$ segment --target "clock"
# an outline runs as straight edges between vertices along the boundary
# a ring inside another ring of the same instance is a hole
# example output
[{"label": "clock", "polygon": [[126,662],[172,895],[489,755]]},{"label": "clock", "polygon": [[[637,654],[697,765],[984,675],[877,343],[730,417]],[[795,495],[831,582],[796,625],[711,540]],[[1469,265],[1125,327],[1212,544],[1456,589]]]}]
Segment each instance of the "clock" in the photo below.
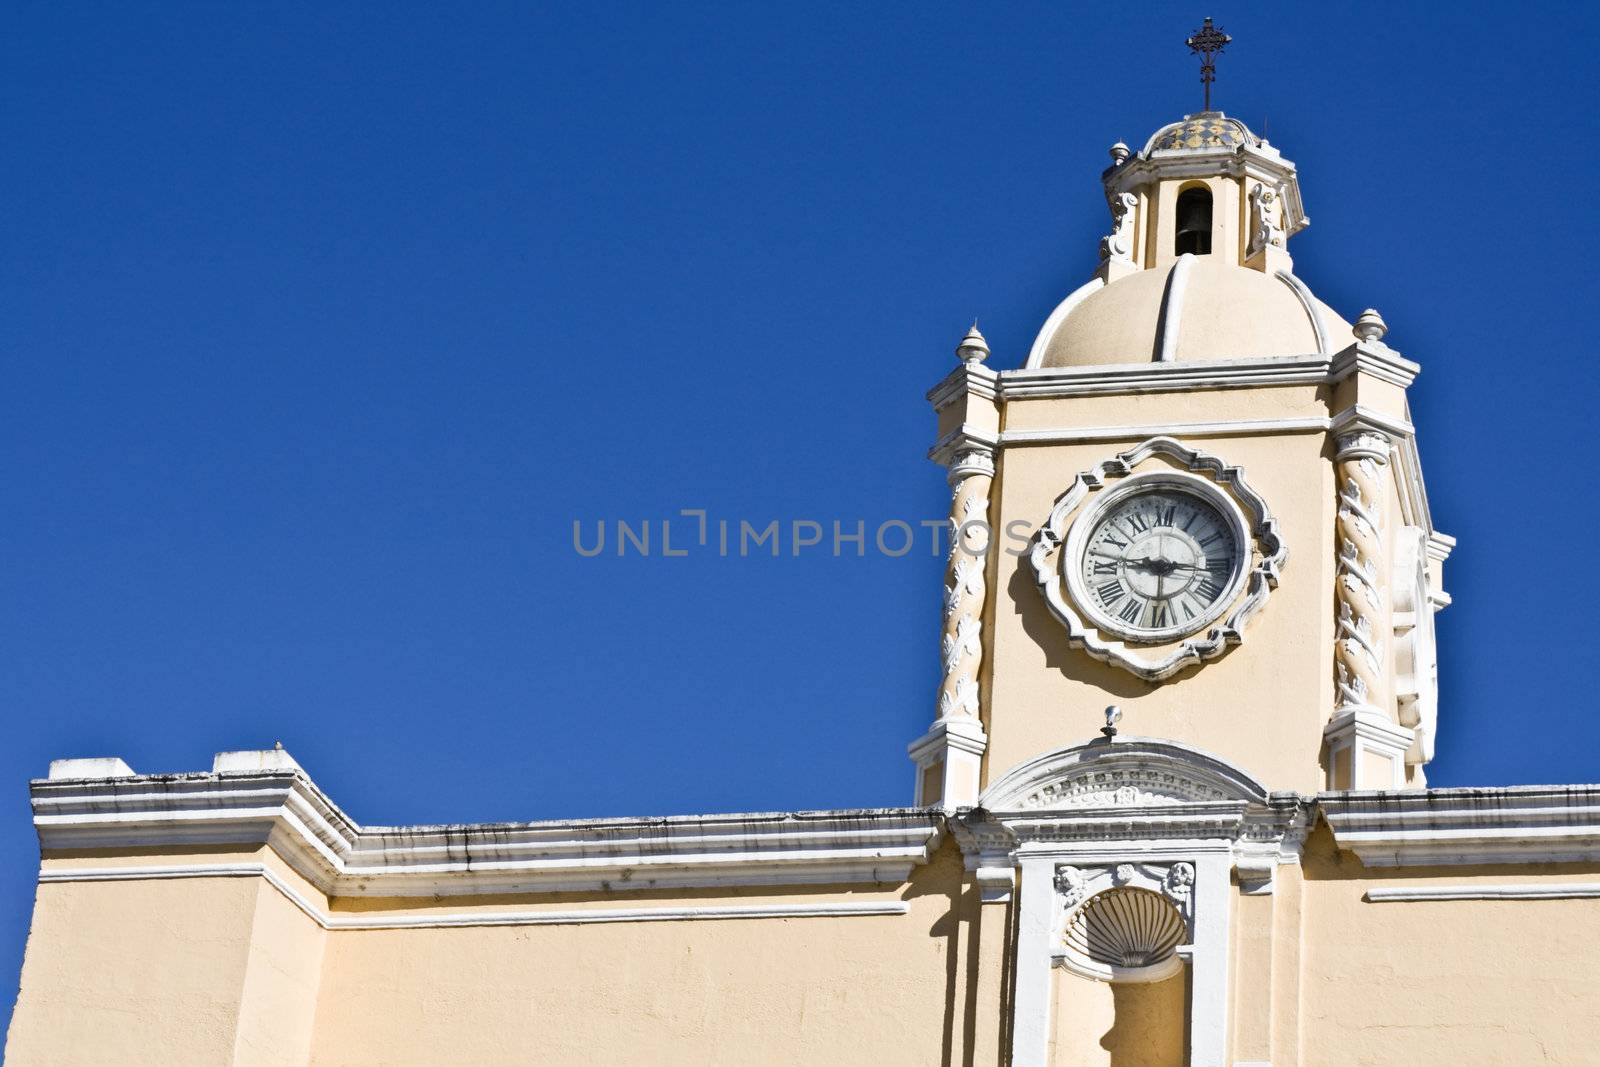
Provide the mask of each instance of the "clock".
[{"label": "clock", "polygon": [[1081,471],[1060,495],[1028,545],[1029,566],[1050,612],[1064,628],[1070,646],[1155,684],[1221,655],[1244,641],[1246,625],[1260,612],[1278,583],[1288,552],[1264,498],[1247,482],[1242,469],[1172,438],[1154,437]]},{"label": "clock", "polygon": [[1248,567],[1248,533],[1238,507],[1205,480],[1176,471],[1134,477],[1102,495],[1074,524],[1063,563],[1071,596],[1101,629],[1139,643],[1161,643],[1200,629],[1215,620],[1236,598]]}]

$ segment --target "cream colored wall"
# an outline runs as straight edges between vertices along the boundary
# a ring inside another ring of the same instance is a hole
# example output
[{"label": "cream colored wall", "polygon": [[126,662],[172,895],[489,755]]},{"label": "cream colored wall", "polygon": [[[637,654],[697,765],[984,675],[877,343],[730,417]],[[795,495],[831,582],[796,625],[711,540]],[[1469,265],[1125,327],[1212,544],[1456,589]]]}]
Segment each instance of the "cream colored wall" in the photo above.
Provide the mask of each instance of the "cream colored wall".
[{"label": "cream colored wall", "polygon": [[[233,1063],[239,1067],[301,1067],[309,1062],[327,932],[273,886],[263,880],[255,882],[257,897],[243,987]],[[284,868],[274,866],[278,874],[309,900],[319,896],[313,889]]]},{"label": "cream colored wall", "polygon": [[21,987],[6,1046],[5,1062],[11,1067],[89,1067],[232,1063],[260,883],[252,878],[191,878],[170,880],[45,883],[39,887],[21,979]]},{"label": "cream colored wall", "polygon": [[[856,1063],[924,1065],[941,1063],[948,1041],[959,1040],[964,998],[954,995],[962,870],[959,853],[948,846],[900,892],[910,904],[910,915],[509,927],[342,931],[329,938],[313,1053],[313,1065],[402,1067],[408,1064],[773,1064]],[[675,897],[678,902],[707,904],[728,895],[702,893]],[[839,893],[823,890],[804,899],[834,899]],[[628,906],[630,898],[584,902]],[[666,904],[664,894],[641,903]]]},{"label": "cream colored wall", "polygon": [[1334,855],[1324,831],[1308,847],[1305,884],[1305,986],[1302,1023],[1305,1067],[1356,1067],[1402,1064],[1508,1065],[1586,1065],[1596,1063],[1596,1037],[1600,1029],[1600,899],[1369,903],[1362,896],[1371,886],[1528,882],[1547,885],[1554,879],[1593,881],[1598,871],[1594,866],[1438,868],[1425,872],[1366,871],[1353,855]]},{"label": "cream colored wall", "polygon": [[[1024,518],[1035,530],[1076,474],[1137,443],[1137,439],[1093,444],[1007,447],[1001,455],[991,518],[998,523],[1004,550],[993,555],[990,655],[985,784],[1027,758],[1096,736],[1105,704],[1121,704],[1125,733],[1174,740],[1214,752],[1261,779],[1269,788],[1315,791],[1324,784],[1320,762],[1321,732],[1332,704],[1333,472],[1324,433],[1185,438],[1184,441],[1243,467],[1276,516],[1290,554],[1279,587],[1247,629],[1245,644],[1220,658],[1155,686],[1069,647],[1064,629],[1048,611],[1028,561],[1005,531],[1005,523]],[[1007,428],[1190,421],[1204,405],[1214,419],[1249,412],[1256,418],[1317,413],[1318,393],[1309,387],[1301,390],[1273,389],[1167,394],[1063,401],[1011,402],[1006,409]]]},{"label": "cream colored wall", "polygon": [[1099,982],[1057,969],[1050,1062],[1058,1067],[1183,1067],[1186,1062],[1186,1043],[1188,982],[1187,969],[1163,981],[1144,984]]}]

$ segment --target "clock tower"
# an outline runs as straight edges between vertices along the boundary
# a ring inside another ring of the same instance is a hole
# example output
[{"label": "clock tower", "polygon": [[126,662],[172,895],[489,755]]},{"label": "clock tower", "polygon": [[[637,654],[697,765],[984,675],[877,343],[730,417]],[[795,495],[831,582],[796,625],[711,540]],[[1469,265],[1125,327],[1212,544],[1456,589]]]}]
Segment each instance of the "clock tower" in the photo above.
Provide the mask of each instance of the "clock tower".
[{"label": "clock tower", "polygon": [[1274,790],[1422,787],[1436,727],[1432,613],[1446,604],[1440,569],[1454,542],[1431,525],[1406,393],[1420,368],[1385,343],[1386,325],[1372,309],[1348,319],[1319,299],[1295,271],[1288,242],[1308,225],[1295,165],[1238,119],[1209,110],[1159,128],[1137,152],[1118,142],[1101,180],[1110,216],[1094,273],[1047,316],[1021,366],[1000,370],[976,326],[958,346],[959,366],[928,394],[939,418],[932,458],[949,468],[954,549],[947,569],[942,683],[932,728],[912,745],[918,803],[953,808],[982,804],[1000,779],[1031,760],[1094,736],[1108,705],[1120,707],[1123,732],[1208,752]]}]

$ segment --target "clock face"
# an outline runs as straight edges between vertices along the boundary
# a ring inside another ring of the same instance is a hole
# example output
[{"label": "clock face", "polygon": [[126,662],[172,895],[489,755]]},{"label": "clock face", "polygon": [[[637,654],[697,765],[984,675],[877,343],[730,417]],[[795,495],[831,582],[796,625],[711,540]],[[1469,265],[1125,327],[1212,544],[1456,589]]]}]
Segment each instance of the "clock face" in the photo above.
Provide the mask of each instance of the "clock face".
[{"label": "clock face", "polygon": [[1158,641],[1199,629],[1217,617],[1236,596],[1246,563],[1242,522],[1223,503],[1178,482],[1157,482],[1109,497],[1101,507],[1083,516],[1087,525],[1077,551],[1071,583],[1081,604],[1106,628],[1137,640]]}]

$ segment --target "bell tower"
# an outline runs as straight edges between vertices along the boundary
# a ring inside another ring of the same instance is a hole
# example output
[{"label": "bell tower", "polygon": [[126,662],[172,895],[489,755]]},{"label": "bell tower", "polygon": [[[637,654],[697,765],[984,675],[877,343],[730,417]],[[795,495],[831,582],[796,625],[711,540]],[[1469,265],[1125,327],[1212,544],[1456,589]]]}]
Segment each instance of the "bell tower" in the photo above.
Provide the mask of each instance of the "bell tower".
[{"label": "bell tower", "polygon": [[948,469],[953,547],[946,575],[941,680],[932,727],[912,745],[918,803],[954,808],[985,803],[993,786],[1022,765],[1094,738],[1108,705],[1120,708],[1123,734],[1201,750],[1274,790],[1421,787],[1437,724],[1432,613],[1447,604],[1440,570],[1454,542],[1432,526],[1406,393],[1421,368],[1386,343],[1387,326],[1372,309],[1349,320],[1321,301],[1295,272],[1288,242],[1308,225],[1296,166],[1239,120],[1209,109],[1159,128],[1137,152],[1118,142],[1101,180],[1111,219],[1091,276],[1048,315],[1028,353],[993,353],[976,326],[959,342],[956,368],[928,394],[939,420],[931,457]]}]

